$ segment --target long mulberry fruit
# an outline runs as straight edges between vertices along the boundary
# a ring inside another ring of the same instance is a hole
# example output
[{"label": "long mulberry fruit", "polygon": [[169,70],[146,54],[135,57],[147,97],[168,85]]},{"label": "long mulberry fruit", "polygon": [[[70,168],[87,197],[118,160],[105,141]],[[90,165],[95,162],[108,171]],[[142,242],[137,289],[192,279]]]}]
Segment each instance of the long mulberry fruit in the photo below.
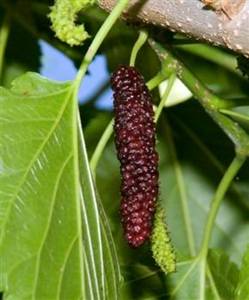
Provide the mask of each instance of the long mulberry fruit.
[{"label": "long mulberry fruit", "polygon": [[137,247],[141,245],[150,238],[155,207],[156,200],[158,195],[158,156],[155,147],[155,126],[153,118],[154,116],[151,96],[146,86],[143,78],[134,67],[122,66],[112,75],[111,82],[114,93],[114,110],[115,120],[114,124],[115,142],[118,156],[121,166],[121,205],[120,209],[121,213],[121,220],[123,225],[125,237],[132,247]]}]

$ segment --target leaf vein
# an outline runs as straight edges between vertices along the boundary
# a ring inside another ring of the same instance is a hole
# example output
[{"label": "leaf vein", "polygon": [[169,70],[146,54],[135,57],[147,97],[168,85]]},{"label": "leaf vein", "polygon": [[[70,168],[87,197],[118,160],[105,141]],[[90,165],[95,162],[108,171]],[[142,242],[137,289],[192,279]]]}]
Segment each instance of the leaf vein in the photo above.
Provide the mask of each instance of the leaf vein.
[{"label": "leaf vein", "polygon": [[37,256],[37,260],[36,269],[34,277],[34,284],[33,288],[32,299],[35,299],[35,291],[37,287],[38,281],[39,271],[40,267],[41,257],[42,250],[49,232],[50,227],[52,219],[53,213],[53,209],[56,201],[56,197],[59,187],[60,181],[62,177],[64,171],[66,167],[70,160],[73,156],[72,151],[68,156],[63,163],[61,168],[56,179],[55,185],[54,188],[52,195],[50,210],[48,214],[48,223],[45,230],[44,235],[42,239],[41,244],[38,251]]}]

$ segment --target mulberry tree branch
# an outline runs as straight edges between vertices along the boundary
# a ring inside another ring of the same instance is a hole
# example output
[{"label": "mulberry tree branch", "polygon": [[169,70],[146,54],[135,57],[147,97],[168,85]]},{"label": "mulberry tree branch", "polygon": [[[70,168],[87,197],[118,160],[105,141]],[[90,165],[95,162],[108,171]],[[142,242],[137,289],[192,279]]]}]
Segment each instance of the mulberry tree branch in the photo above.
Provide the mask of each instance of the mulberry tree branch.
[{"label": "mulberry tree branch", "polygon": [[175,54],[169,49],[163,48],[161,45],[150,38],[149,42],[151,46],[162,62],[167,65],[167,72],[175,72],[184,83],[190,90],[206,111],[228,136],[234,144],[237,152],[242,156],[249,156],[249,138],[247,134],[242,127],[238,126],[238,124],[220,112],[228,105],[227,101],[217,96],[207,89],[203,83],[193,74],[189,68],[185,66]]},{"label": "mulberry tree branch", "polygon": [[[208,8],[202,3],[206,1],[194,0],[168,0],[164,1],[158,0],[131,0],[127,9],[123,15],[124,19],[139,20],[143,22],[160,26],[168,29],[172,31],[181,32],[198,40],[202,40],[215,45],[220,45],[235,51],[249,57],[249,0],[220,0],[221,3],[224,3],[224,7],[219,10]],[[98,2],[101,7],[107,11],[111,11],[116,2],[115,0],[99,0]]]}]

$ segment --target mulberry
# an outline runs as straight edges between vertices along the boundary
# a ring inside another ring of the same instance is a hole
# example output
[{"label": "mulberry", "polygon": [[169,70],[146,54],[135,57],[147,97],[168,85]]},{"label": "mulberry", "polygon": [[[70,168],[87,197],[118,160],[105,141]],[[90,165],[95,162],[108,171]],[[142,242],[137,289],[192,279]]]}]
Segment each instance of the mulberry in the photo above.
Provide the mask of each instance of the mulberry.
[{"label": "mulberry", "polygon": [[158,195],[158,156],[155,147],[155,126],[153,118],[154,114],[151,96],[146,86],[143,78],[134,67],[122,66],[112,75],[111,82],[114,93],[114,112],[115,120],[114,125],[115,141],[118,157],[120,161],[121,179],[121,220],[124,230],[125,237],[131,247],[138,247],[150,238],[155,207],[156,200]]},{"label": "mulberry", "polygon": [[156,209],[153,228],[151,236],[151,247],[154,258],[156,262],[164,272],[166,274],[173,272],[175,272],[176,268],[176,255],[173,246],[172,246],[170,238],[167,227],[165,223],[165,213],[163,208],[161,205],[157,205],[157,209]]},{"label": "mulberry", "polygon": [[51,20],[52,24],[52,28],[58,38],[62,41],[67,43],[71,46],[77,45],[81,45],[89,36],[84,27],[84,25],[79,25],[75,23],[78,13],[82,10],[95,3],[95,0],[55,0],[55,2],[51,9],[49,16]]}]

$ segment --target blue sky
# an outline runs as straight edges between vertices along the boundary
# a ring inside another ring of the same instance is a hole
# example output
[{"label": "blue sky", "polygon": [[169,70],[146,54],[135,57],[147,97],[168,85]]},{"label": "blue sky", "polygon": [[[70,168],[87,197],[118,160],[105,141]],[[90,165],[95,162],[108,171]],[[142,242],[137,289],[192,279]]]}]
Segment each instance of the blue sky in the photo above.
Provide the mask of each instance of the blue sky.
[{"label": "blue sky", "polygon": [[[50,45],[43,41],[40,41],[40,44],[42,52],[42,57],[40,73],[48,78],[55,80],[61,81],[72,80],[75,76],[77,71],[72,61],[66,56],[61,52],[54,48]],[[89,67],[89,75],[86,75],[82,83],[79,93],[79,101],[82,103],[88,100],[91,96],[95,94],[96,90],[104,84],[109,78],[109,74],[107,70],[107,66],[106,59],[103,55],[97,55],[94,60]],[[96,103],[96,107],[103,109],[112,109],[112,93],[109,87],[99,98]]]}]

